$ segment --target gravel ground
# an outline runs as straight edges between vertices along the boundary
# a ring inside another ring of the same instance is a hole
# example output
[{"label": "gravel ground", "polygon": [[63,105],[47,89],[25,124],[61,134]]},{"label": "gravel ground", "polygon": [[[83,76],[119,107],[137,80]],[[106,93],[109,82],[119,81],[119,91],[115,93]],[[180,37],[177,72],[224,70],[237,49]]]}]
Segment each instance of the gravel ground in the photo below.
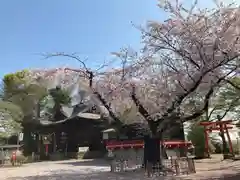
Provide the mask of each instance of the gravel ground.
[{"label": "gravel ground", "polygon": [[[139,180],[148,179],[144,174],[140,172],[118,173],[109,173],[110,170],[105,161],[99,160],[90,160],[86,161],[78,160],[70,160],[66,161],[46,162],[27,164],[20,167],[0,168],[0,179],[3,180],[77,180],[117,180]],[[212,179],[219,179],[240,180],[240,161],[221,161],[221,157],[217,156],[212,159],[196,161],[196,167],[197,173],[192,175],[179,177],[155,177],[150,179],[181,180],[179,179],[187,180],[198,180],[203,179],[207,180]]]},{"label": "gravel ground", "polygon": [[100,160],[86,161],[74,160],[69,161],[44,162],[23,165],[22,167],[4,168],[0,169],[0,179],[7,180],[86,180],[121,180],[137,180],[146,179],[146,177],[141,173],[130,172],[126,173],[109,173],[110,169],[106,162]]}]

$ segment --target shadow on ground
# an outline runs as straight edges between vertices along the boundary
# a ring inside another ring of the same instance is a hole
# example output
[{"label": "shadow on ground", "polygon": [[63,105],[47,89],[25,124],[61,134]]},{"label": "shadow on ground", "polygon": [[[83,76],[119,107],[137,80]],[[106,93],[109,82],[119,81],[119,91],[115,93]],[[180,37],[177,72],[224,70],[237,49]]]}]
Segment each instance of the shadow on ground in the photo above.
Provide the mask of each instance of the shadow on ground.
[{"label": "shadow on ground", "polygon": [[[80,173],[74,172],[70,173],[58,172],[52,172],[52,174],[46,175],[31,176],[25,177],[14,177],[6,179],[7,180],[144,180],[148,179],[155,180],[190,180],[194,179],[201,180],[209,180],[209,176],[208,178],[201,177],[187,177],[189,176],[183,177],[177,177],[173,176],[173,177],[156,176],[151,178],[147,178],[142,172],[132,172],[116,173],[104,172],[88,173],[90,174],[84,173]],[[215,176],[210,178],[210,179],[229,180],[239,180],[240,178],[240,172],[239,174],[231,175],[225,175],[221,177],[217,177]]]},{"label": "shadow on ground", "polygon": [[[235,162],[235,163],[230,161],[226,163],[221,164],[217,167],[214,168],[212,167],[214,163],[212,163],[206,167],[206,165],[201,165],[204,169],[197,171],[197,173],[186,176],[176,177],[177,176],[171,177],[159,177],[147,178],[142,170],[138,171],[131,172],[113,173],[109,172],[110,170],[107,160],[96,159],[94,160],[75,161],[71,161],[53,162],[56,164],[63,165],[67,166],[61,166],[60,165],[61,169],[49,170],[40,172],[42,173],[35,176],[30,176],[24,175],[27,177],[11,177],[4,180],[144,180],[148,179],[157,180],[206,180],[213,179],[218,180],[216,179],[225,180],[240,180],[240,168],[239,163]],[[221,162],[219,161],[215,161],[215,164]]]},{"label": "shadow on ground", "polygon": [[[40,174],[39,176],[19,177],[14,177],[6,179],[7,180],[144,180],[149,179],[145,175],[144,177],[144,173],[131,172],[119,173],[101,172],[85,174],[81,173],[56,173],[52,174],[42,176]],[[173,177],[162,177],[157,176],[159,177],[155,177],[149,178],[153,180],[175,180],[175,178]]]},{"label": "shadow on ground", "polygon": [[105,167],[109,167],[109,162],[105,160],[101,159],[93,159],[91,160],[78,161],[62,162],[56,164],[60,164],[67,165],[78,166],[98,166]]},{"label": "shadow on ground", "polygon": [[233,171],[240,172],[240,167],[236,165],[232,165],[232,166],[225,167],[213,168],[210,170],[200,170],[203,171],[209,171],[207,172],[212,171],[216,171],[229,170],[229,169]]},{"label": "shadow on ground", "polygon": [[191,178],[193,177],[182,177],[178,179],[175,180],[194,180],[192,179],[201,180],[211,180],[209,179],[214,180],[239,180],[240,178],[240,174],[236,174],[234,175],[225,175],[220,177],[212,176],[211,178],[207,177],[200,177],[202,176]]}]

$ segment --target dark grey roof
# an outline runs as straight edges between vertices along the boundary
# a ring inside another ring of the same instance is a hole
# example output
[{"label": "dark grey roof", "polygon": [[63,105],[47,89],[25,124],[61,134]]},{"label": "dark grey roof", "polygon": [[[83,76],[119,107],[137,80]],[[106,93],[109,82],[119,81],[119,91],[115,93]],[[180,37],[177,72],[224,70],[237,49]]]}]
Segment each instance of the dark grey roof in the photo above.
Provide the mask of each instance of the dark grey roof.
[{"label": "dark grey roof", "polygon": [[83,104],[79,104],[77,105],[72,107],[64,106],[62,107],[61,111],[66,118],[62,119],[63,120],[55,121],[41,120],[40,123],[42,125],[46,125],[44,126],[58,124],[63,123],[69,120],[73,119],[77,117],[82,118],[79,120],[83,119],[96,120],[100,120],[101,118],[101,114],[89,113],[89,106]]},{"label": "dark grey roof", "polygon": [[68,118],[62,119],[64,120],[54,121],[55,122],[46,120],[39,121],[40,124],[43,125],[47,126],[48,125],[60,124],[73,119],[74,118],[78,117],[82,119],[78,119],[80,120],[83,119],[96,120],[100,120],[101,118],[101,116],[97,114],[89,113],[83,113],[79,112],[81,113],[74,115],[76,116],[72,116]]},{"label": "dark grey roof", "polygon": [[[101,119],[101,116],[105,116],[104,117],[108,116],[108,112],[105,107],[101,104],[97,97],[93,94],[92,95],[92,90],[80,79],[78,79],[77,82],[67,87],[64,87],[70,92],[71,100],[71,104],[68,106],[62,106],[61,110],[62,114],[66,117],[61,120],[55,122],[46,120],[42,120],[38,122],[43,125],[47,125],[56,124],[62,123],[71,119],[78,117],[85,119],[93,120],[97,120]],[[94,106],[96,110],[96,113],[91,113]]]}]

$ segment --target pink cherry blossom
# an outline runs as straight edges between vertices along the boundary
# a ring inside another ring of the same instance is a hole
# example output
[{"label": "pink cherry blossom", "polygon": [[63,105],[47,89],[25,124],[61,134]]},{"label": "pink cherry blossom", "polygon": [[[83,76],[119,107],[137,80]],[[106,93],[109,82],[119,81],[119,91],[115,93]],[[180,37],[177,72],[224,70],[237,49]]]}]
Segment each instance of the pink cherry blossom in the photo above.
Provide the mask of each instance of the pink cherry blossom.
[{"label": "pink cherry blossom", "polygon": [[[136,53],[128,48],[124,49],[117,53],[112,53],[117,56],[122,67],[103,71],[92,70],[88,67],[74,55],[58,54],[56,55],[70,57],[81,62],[83,69],[60,68],[52,70],[36,70],[32,71],[33,77],[52,86],[58,84],[66,88],[79,83],[89,92],[93,94],[97,92],[104,98],[116,115],[120,114],[131,107],[135,106],[136,114],[141,114],[148,122],[152,121],[159,121],[158,125],[165,124],[169,124],[174,121],[175,113],[180,110],[179,119],[183,121],[191,120],[201,115],[208,107],[208,103],[214,92],[225,82],[224,79],[235,76],[239,73],[239,63],[240,43],[239,38],[240,28],[240,11],[238,7],[234,5],[224,5],[220,2],[215,9],[197,9],[197,2],[196,0],[190,8],[185,7],[177,1],[166,0],[159,4],[159,8],[167,12],[170,18],[163,22],[152,21],[148,23],[146,28],[139,28],[143,35],[142,39],[144,44],[144,47],[141,53]],[[93,81],[93,85],[89,88],[89,71],[94,74]],[[140,110],[140,104],[148,113],[144,115]],[[138,104],[134,101],[133,96],[139,101]],[[161,125],[160,129],[166,127]]]}]

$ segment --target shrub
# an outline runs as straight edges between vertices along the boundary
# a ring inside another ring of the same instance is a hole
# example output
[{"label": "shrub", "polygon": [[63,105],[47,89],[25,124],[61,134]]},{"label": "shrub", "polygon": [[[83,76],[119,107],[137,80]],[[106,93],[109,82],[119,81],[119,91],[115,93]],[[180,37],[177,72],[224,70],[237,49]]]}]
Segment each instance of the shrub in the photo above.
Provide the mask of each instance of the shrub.
[{"label": "shrub", "polygon": [[[205,156],[205,144],[204,129],[203,127],[193,124],[192,126],[191,124],[190,130],[187,136],[187,139],[191,141],[192,141],[193,144],[195,148],[195,154],[196,158],[204,158]],[[209,149],[210,153],[211,153],[215,151],[215,147],[213,145],[212,141],[209,141]]]}]

